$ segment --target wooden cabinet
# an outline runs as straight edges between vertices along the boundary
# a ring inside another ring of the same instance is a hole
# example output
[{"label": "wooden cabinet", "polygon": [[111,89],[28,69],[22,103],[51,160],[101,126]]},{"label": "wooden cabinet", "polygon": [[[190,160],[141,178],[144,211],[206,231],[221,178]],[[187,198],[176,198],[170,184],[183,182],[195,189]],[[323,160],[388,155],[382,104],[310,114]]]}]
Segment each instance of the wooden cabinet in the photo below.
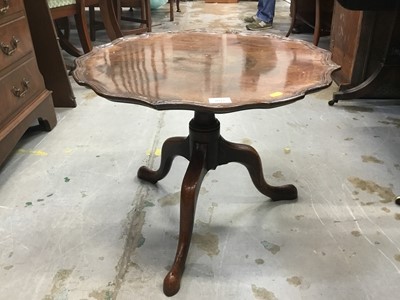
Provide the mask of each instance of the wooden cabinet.
[{"label": "wooden cabinet", "polygon": [[0,166],[13,149],[21,137],[28,128],[38,122],[43,129],[49,131],[56,125],[56,117],[52,99],[51,92],[46,89],[42,75],[39,70],[37,63],[24,6],[23,0],[0,0],[0,118]]},{"label": "wooden cabinet", "polygon": [[[333,100],[328,103],[332,105],[339,100],[349,100],[362,98],[373,99],[398,99],[400,95],[400,13],[398,9],[358,11],[349,10],[341,6],[339,2],[335,2],[332,24],[331,41],[330,49],[332,53],[332,60],[341,66],[340,70],[333,73],[332,77],[339,86],[339,91],[333,95]],[[374,3],[370,0],[369,4]]]}]

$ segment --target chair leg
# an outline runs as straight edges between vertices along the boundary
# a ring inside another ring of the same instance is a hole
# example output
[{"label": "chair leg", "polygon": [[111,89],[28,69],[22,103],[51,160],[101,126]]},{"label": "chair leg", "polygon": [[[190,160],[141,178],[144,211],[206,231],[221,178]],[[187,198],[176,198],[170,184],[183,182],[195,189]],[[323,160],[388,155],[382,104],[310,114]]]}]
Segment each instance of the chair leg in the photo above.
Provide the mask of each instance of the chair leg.
[{"label": "chair leg", "polygon": [[95,41],[96,39],[96,29],[95,12],[95,7],[93,6],[89,6],[89,25],[90,37],[91,41]]},{"label": "chair leg", "polygon": [[174,21],[174,0],[169,0],[170,12],[170,21]]},{"label": "chair leg", "polygon": [[75,20],[79,38],[84,52],[86,53],[91,51],[92,47],[91,43],[87,26],[87,22],[85,14],[85,0],[77,0],[76,2],[77,8],[77,12],[75,15]]},{"label": "chair leg", "polygon": [[313,38],[313,43],[316,47],[318,45],[321,32],[321,11],[320,0],[316,0],[315,13],[315,22]]},{"label": "chair leg", "polygon": [[291,17],[291,23],[288,31],[286,35],[286,37],[290,37],[288,36],[292,33],[293,27],[294,29],[296,19],[297,11],[297,0],[292,0],[290,9],[291,9],[290,13]]},{"label": "chair leg", "polygon": [[114,40],[123,36],[117,18],[116,8],[114,8],[113,0],[100,0],[99,3],[100,10],[103,22],[108,36],[110,40]]},{"label": "chair leg", "polygon": [[[82,53],[82,52],[69,42],[68,36],[69,30],[69,26],[68,22],[66,25],[65,21],[65,18],[61,18],[63,19],[58,19],[54,21],[55,28],[58,38],[59,43],[61,48],[69,54],[73,56],[78,57],[83,54]],[[67,22],[69,18],[66,18]]]},{"label": "chair leg", "polygon": [[144,17],[146,21],[147,31],[150,32],[152,31],[152,20],[151,13],[150,0],[143,0],[144,4],[141,9],[143,10],[145,15]]}]

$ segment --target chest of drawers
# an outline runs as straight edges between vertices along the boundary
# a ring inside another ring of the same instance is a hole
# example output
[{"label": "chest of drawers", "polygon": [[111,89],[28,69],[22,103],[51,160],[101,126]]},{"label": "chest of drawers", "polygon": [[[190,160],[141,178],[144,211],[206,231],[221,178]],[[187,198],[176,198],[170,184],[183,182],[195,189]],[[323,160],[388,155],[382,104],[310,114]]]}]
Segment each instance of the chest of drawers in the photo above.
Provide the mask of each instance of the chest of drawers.
[{"label": "chest of drawers", "polygon": [[4,162],[26,130],[31,126],[38,122],[42,129],[49,131],[56,125],[56,117],[52,100],[51,92],[46,89],[42,75],[39,71],[33,46],[23,0],[0,0],[0,165]]}]

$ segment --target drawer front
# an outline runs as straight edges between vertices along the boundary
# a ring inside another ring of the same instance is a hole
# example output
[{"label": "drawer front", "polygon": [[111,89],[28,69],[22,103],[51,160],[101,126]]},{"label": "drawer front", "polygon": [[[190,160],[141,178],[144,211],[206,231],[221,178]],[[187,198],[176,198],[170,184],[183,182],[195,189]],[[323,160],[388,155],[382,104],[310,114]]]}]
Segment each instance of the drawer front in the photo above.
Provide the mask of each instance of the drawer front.
[{"label": "drawer front", "polygon": [[36,62],[33,57],[18,67],[11,72],[0,79],[0,125],[15,114],[32,100],[39,93],[45,89],[43,78],[38,69]]},{"label": "drawer front", "polygon": [[7,18],[11,15],[15,13],[23,10],[23,0],[0,0],[0,22],[2,22],[2,20]]},{"label": "drawer front", "polygon": [[0,70],[4,69],[20,59],[27,54],[32,51],[33,47],[28,25],[27,21],[25,17],[21,17],[14,21],[4,24],[0,26]]}]

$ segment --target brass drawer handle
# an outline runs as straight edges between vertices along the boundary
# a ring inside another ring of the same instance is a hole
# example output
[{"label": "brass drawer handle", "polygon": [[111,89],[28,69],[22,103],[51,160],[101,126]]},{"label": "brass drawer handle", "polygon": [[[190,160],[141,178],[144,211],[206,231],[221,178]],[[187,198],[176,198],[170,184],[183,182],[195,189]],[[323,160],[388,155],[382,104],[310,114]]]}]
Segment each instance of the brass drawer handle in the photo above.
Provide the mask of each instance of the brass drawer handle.
[{"label": "brass drawer handle", "polygon": [[2,8],[0,8],[0,15],[7,13],[8,10],[10,6],[9,5],[9,0],[3,0],[3,4],[4,3]]},{"label": "brass drawer handle", "polygon": [[19,40],[14,36],[13,36],[10,42],[10,45],[8,45],[3,42],[0,43],[1,51],[2,49],[3,53],[9,56],[11,56],[16,50],[18,46]]},{"label": "brass drawer handle", "polygon": [[29,80],[28,80],[24,78],[23,79],[21,83],[22,87],[20,88],[18,88],[14,86],[13,85],[12,92],[16,97],[20,98],[24,97],[27,93],[29,89],[29,84],[30,84]]}]

